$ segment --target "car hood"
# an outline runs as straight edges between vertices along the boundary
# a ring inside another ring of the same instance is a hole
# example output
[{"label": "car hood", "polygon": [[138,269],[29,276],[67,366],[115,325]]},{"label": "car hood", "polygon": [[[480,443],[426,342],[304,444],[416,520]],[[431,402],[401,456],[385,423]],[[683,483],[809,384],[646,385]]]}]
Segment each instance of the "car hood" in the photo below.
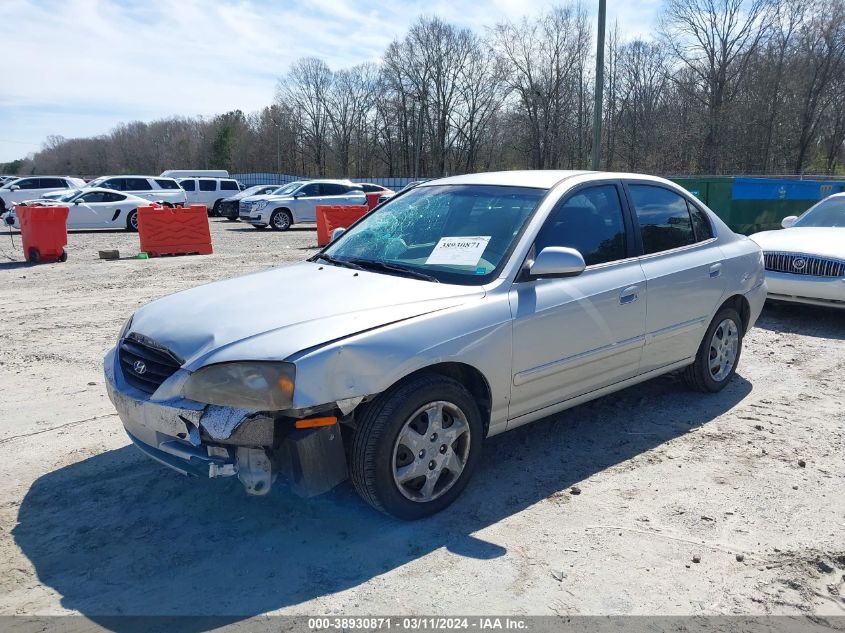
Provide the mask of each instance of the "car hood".
[{"label": "car hood", "polygon": [[798,253],[840,259],[845,259],[845,227],[793,227],[786,229],[762,232],[750,236],[761,248],[765,252],[781,252]]},{"label": "car hood", "polygon": [[187,370],[194,370],[206,364],[236,360],[282,360],[299,351],[385,325],[482,298],[484,294],[482,287],[445,284],[307,262],[296,264],[202,286],[168,296],[140,308],[134,315],[131,330],[152,339],[183,359]]}]

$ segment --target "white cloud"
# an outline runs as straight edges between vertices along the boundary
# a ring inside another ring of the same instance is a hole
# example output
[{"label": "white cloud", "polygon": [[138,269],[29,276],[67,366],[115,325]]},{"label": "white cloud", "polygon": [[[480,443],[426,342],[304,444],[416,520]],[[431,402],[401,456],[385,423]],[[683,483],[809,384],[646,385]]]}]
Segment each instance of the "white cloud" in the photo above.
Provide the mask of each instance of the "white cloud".
[{"label": "white cloud", "polygon": [[[170,115],[212,115],[236,108],[249,112],[272,102],[276,81],[299,56],[320,56],[333,68],[377,60],[389,41],[403,35],[411,23],[422,13],[480,31],[504,19],[518,20],[523,14],[536,14],[552,5],[540,0],[492,0],[486,3],[463,0],[356,0],[220,0],[4,0],[0,5],[0,24],[4,25],[3,47],[14,54],[5,68],[0,100],[0,162],[34,151],[47,135],[79,136],[105,133],[119,121],[147,120]],[[635,6],[609,10],[609,22],[622,11],[626,28],[646,29],[658,0],[648,0]]]}]

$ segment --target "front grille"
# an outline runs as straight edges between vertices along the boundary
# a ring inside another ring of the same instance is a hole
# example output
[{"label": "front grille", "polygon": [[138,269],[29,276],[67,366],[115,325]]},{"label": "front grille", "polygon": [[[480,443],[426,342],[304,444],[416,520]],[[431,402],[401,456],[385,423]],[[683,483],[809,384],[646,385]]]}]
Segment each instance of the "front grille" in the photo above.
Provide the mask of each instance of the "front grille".
[{"label": "front grille", "polygon": [[218,210],[220,214],[224,216],[237,215],[238,213],[238,202],[234,201],[225,201],[220,203]]},{"label": "front grille", "polygon": [[154,393],[161,384],[178,370],[183,363],[178,357],[149,339],[133,333],[121,341],[119,348],[119,357],[124,376],[127,382],[134,387],[150,394]]},{"label": "front grille", "polygon": [[845,277],[845,261],[793,253],[764,252],[765,270],[800,275],[822,277]]}]

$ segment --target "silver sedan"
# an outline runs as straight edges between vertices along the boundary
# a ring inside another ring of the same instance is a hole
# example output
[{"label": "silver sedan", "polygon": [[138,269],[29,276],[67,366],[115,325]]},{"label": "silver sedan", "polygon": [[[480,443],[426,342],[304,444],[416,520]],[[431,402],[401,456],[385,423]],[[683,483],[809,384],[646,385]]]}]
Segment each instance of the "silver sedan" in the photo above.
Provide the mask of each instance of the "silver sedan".
[{"label": "silver sedan", "polygon": [[719,392],[736,372],[744,335],[755,322],[767,297],[761,248],[731,230],[697,200],[667,180],[634,174],[563,171],[517,171],[460,176],[427,182],[398,195],[362,219],[308,261],[181,292],[142,307],[128,321],[104,363],[108,390],[130,437],[143,452],[181,472],[210,476],[237,476],[250,494],[266,494],[277,475],[287,479],[295,492],[307,496],[327,491],[349,477],[363,498],[375,508],[405,519],[420,518],[445,508],[461,493],[480,460],[483,439],[670,371],[682,370],[688,385],[703,392]]}]

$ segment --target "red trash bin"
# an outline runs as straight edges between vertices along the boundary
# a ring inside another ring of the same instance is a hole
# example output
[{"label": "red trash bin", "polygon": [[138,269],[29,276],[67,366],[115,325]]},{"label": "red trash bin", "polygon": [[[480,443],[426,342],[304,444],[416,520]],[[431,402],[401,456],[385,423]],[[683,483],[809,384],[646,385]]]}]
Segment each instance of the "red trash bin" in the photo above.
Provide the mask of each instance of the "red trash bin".
[{"label": "red trash bin", "polygon": [[374,208],[374,207],[378,205],[379,198],[383,195],[383,192],[370,192],[366,193],[367,205],[370,210]]},{"label": "red trash bin", "polygon": [[15,210],[21,229],[23,246],[26,262],[37,263],[44,261],[66,261],[67,255],[64,248],[67,243],[67,221],[69,213],[69,208],[65,206],[32,206],[16,205]]}]

